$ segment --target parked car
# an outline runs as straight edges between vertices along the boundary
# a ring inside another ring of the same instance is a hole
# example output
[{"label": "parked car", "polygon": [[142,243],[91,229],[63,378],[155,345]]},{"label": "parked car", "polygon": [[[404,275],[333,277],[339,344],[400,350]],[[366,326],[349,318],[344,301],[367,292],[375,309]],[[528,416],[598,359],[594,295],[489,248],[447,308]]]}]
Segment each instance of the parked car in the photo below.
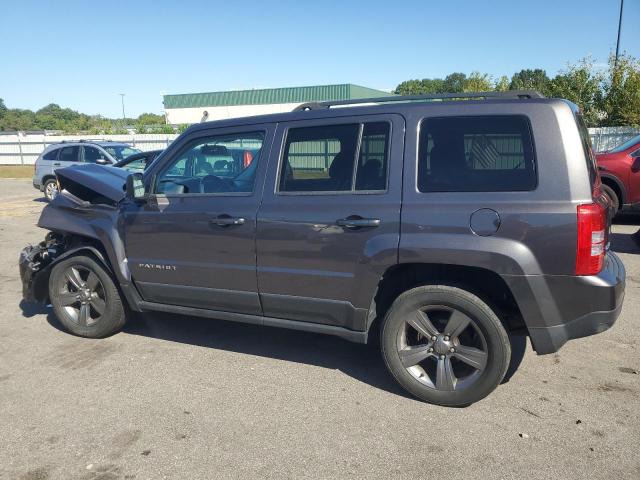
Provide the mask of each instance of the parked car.
[{"label": "parked car", "polygon": [[604,193],[609,197],[612,211],[614,215],[623,210],[638,210],[640,206],[640,135],[638,135],[609,151],[596,154],[598,168],[602,179]]},{"label": "parked car", "polygon": [[44,193],[46,199],[50,202],[57,193],[58,189],[54,172],[59,168],[62,168],[80,163],[91,163],[105,165],[112,165],[128,156],[141,151],[125,143],[104,141],[76,141],[70,142],[66,141],[48,146],[39,156],[36,160],[34,168],[33,186]]},{"label": "parked car", "polygon": [[[56,172],[63,191],[43,211],[37,225],[50,231],[42,244],[22,250],[20,264],[25,299],[50,302],[61,324],[73,334],[97,339],[122,329],[129,311],[161,311],[336,335],[355,342],[368,342],[378,331],[385,364],[398,383],[417,398],[440,405],[465,406],[485,397],[501,383],[510,364],[512,340],[527,334],[537,354],[555,353],[567,340],[600,333],[610,327],[620,314],[625,288],[625,268],[608,246],[609,230],[607,207],[588,134],[578,108],[568,101],[544,98],[534,92],[465,94],[466,101],[453,100],[461,94],[402,98],[394,97],[306,104],[293,112],[192,125],[142,174],[109,167],[70,167]],[[251,159],[241,171],[215,169],[220,156],[247,158]]]},{"label": "parked car", "polygon": [[155,159],[163,150],[153,150],[151,151],[140,152],[129,156],[113,165],[116,167],[123,168],[130,172],[144,172]]}]

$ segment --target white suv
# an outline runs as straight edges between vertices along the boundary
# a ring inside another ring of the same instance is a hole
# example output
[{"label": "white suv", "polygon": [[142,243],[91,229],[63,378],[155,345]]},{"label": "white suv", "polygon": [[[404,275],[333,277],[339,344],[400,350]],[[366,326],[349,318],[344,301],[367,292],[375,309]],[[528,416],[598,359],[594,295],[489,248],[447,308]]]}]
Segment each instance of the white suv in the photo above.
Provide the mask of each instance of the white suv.
[{"label": "white suv", "polygon": [[129,156],[141,152],[125,143],[102,141],[95,142],[83,141],[75,142],[63,142],[49,146],[40,154],[35,163],[35,169],[33,179],[33,186],[44,193],[46,199],[50,202],[57,193],[57,185],[54,173],[58,168],[63,168],[83,162],[110,165],[120,161]]}]

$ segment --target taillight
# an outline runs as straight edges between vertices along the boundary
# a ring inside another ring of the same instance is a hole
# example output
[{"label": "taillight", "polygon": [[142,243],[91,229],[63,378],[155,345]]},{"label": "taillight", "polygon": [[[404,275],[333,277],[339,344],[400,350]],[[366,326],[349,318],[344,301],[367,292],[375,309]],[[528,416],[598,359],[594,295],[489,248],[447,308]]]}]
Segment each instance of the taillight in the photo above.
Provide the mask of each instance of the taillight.
[{"label": "taillight", "polygon": [[596,203],[585,204],[577,206],[577,241],[576,264],[575,271],[576,275],[594,275],[598,273],[602,270],[605,254],[605,249],[607,222],[607,211],[605,206],[598,202]]}]

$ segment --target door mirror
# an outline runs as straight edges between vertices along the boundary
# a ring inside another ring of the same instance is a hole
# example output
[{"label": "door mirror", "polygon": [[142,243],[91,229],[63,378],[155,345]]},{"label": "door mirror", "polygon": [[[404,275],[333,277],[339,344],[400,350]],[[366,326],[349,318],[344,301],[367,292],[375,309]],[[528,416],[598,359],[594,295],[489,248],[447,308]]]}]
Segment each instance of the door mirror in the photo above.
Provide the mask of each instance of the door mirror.
[{"label": "door mirror", "polygon": [[147,196],[145,191],[145,187],[143,181],[143,177],[141,173],[133,173],[127,177],[126,182],[126,186],[125,197],[130,200],[138,201],[142,201],[146,200]]},{"label": "door mirror", "polygon": [[634,157],[634,160],[631,166],[631,171],[634,173],[636,173],[640,171],[640,155]]}]

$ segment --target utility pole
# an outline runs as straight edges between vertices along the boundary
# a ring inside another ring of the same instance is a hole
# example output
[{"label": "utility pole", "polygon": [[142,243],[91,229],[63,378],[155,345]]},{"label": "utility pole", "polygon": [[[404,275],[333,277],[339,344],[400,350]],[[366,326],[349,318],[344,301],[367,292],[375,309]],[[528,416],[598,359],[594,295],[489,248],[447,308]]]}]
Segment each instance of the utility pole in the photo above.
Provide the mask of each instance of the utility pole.
[{"label": "utility pole", "polygon": [[122,110],[123,122],[127,123],[126,122],[125,110],[124,103],[124,99],[125,93],[120,93],[119,95],[121,96]]},{"label": "utility pole", "polygon": [[623,8],[624,0],[620,0],[620,7],[619,20],[617,38],[616,49],[614,65],[614,70],[617,68],[619,52],[620,38],[621,32],[621,28],[623,12]]}]

